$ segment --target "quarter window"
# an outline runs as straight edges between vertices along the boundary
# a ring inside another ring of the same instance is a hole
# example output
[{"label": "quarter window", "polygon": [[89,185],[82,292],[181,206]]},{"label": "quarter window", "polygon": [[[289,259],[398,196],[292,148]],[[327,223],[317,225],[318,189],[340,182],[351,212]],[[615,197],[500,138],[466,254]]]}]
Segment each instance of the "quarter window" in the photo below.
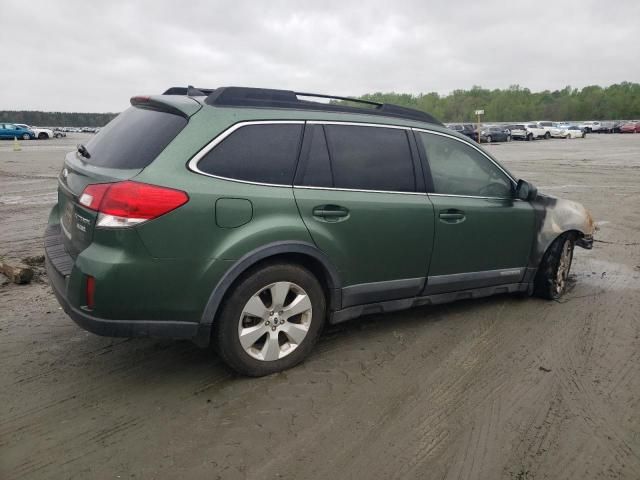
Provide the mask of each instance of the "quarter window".
[{"label": "quarter window", "polygon": [[399,191],[416,191],[413,162],[406,130],[380,127],[354,126],[348,125],[324,125],[329,149],[331,169],[333,176],[333,186],[339,188],[366,190]]},{"label": "quarter window", "polygon": [[291,185],[296,165],[303,124],[264,124],[262,125],[249,125],[241,127],[206,154],[198,163],[198,168],[205,173],[234,179],[264,183],[286,185]]},{"label": "quarter window", "polygon": [[510,180],[496,165],[475,149],[463,142],[447,137],[423,132],[419,132],[419,137],[424,146],[434,185],[434,193],[468,196],[495,197],[506,198],[512,196],[512,184]]}]

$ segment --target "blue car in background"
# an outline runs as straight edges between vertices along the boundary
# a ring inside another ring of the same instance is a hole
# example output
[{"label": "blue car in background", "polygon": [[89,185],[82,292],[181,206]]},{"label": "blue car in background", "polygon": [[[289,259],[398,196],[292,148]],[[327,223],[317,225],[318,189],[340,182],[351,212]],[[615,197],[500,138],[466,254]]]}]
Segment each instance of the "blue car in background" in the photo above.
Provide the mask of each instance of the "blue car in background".
[{"label": "blue car in background", "polygon": [[20,127],[14,124],[6,123],[0,123],[0,139],[12,139],[16,138],[26,140],[34,139],[35,135],[32,130]]}]

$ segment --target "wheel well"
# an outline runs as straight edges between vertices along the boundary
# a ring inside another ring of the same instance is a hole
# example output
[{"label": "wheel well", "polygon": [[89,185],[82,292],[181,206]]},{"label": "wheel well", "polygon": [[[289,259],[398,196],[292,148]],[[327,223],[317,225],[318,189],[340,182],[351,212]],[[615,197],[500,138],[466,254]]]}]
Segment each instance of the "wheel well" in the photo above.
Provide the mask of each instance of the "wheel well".
[{"label": "wheel well", "polygon": [[545,252],[546,253],[557,239],[563,236],[568,236],[574,241],[585,236],[584,235],[581,231],[574,229],[570,229],[572,230],[568,230],[564,231],[553,238],[553,239],[549,244]]},{"label": "wheel well", "polygon": [[327,303],[327,315],[331,311],[339,308],[341,299],[340,294],[339,285],[335,285],[332,276],[322,262],[310,255],[295,252],[274,254],[261,259],[250,265],[237,275],[231,284],[225,290],[216,312],[219,308],[226,300],[236,285],[253,272],[262,268],[267,265],[278,263],[283,263],[299,265],[309,270],[318,280],[323,290]]},{"label": "wheel well", "polygon": [[572,230],[568,230],[564,232],[563,233],[571,236],[573,240],[584,237],[584,233],[578,230],[574,229]]},{"label": "wheel well", "polygon": [[336,287],[332,285],[332,281],[328,272],[322,263],[318,260],[308,255],[293,252],[289,253],[275,254],[260,260],[243,271],[228,289],[229,291],[235,284],[235,283],[249,271],[259,269],[268,264],[281,263],[295,264],[303,267],[309,270],[319,281],[324,291],[328,302],[328,306],[331,305],[331,290]]}]

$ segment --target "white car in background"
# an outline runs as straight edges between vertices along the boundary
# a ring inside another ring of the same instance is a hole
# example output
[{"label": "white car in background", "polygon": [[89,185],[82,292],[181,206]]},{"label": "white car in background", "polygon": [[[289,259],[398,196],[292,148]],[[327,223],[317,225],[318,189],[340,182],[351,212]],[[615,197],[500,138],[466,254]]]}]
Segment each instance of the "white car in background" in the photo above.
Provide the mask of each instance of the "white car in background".
[{"label": "white car in background", "polygon": [[602,124],[598,121],[586,121],[582,123],[577,126],[583,129],[585,133],[598,132],[601,128]]},{"label": "white car in background", "polygon": [[548,133],[548,137],[546,134],[544,138],[567,138],[568,134],[567,129],[564,125],[557,122],[543,121],[535,122],[539,127],[544,129]]},{"label": "white car in background", "polygon": [[36,139],[40,139],[40,140],[53,138],[54,134],[53,130],[46,128],[33,127],[25,124],[14,124],[23,128],[32,130],[34,132]]},{"label": "white car in background", "polygon": [[563,138],[585,138],[586,136],[586,131],[581,128],[582,127],[575,125],[573,125],[566,128],[567,135]]},{"label": "white car in background", "polygon": [[511,133],[512,139],[520,139],[530,141],[539,138],[549,138],[550,134],[543,128],[539,127],[536,122],[529,122],[525,123],[513,124],[508,127]]}]

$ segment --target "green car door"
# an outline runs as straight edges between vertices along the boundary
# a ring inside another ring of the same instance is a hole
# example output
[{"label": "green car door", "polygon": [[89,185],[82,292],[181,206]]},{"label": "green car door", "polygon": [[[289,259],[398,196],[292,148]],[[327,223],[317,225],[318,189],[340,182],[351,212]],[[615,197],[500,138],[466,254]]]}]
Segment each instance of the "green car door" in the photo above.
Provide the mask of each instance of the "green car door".
[{"label": "green car door", "polygon": [[479,149],[465,141],[445,134],[416,131],[416,137],[428,164],[431,175],[430,198],[434,206],[435,218],[435,236],[433,253],[428,275],[427,293],[438,293],[521,282],[527,273],[526,268],[534,238],[534,210],[530,203],[514,198],[514,183],[506,171]]},{"label": "green car door", "polygon": [[415,296],[423,290],[433,244],[434,217],[432,204],[425,193],[422,175],[417,175],[419,166],[417,150],[410,130],[401,128],[308,122],[294,189],[294,193],[300,213],[316,245],[327,254],[339,271],[346,287],[343,291],[343,307],[380,301]]}]

